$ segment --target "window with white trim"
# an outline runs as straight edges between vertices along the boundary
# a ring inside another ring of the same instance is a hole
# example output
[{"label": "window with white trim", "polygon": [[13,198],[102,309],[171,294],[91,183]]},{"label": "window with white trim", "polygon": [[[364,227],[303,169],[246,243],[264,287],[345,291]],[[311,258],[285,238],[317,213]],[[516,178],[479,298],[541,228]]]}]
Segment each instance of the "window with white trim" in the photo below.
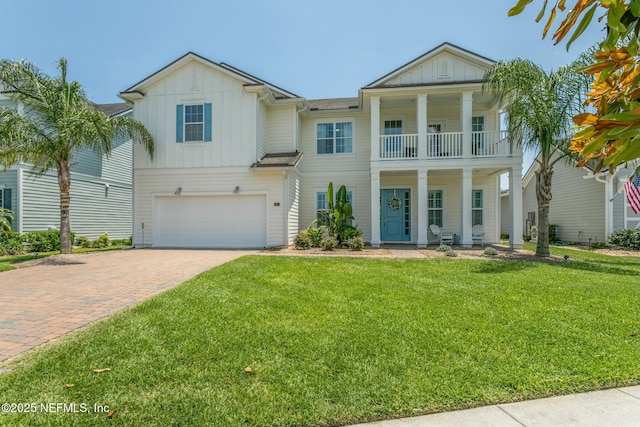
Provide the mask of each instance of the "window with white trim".
[{"label": "window with white trim", "polygon": [[444,223],[443,221],[444,215],[443,192],[442,190],[428,190],[428,225],[434,224],[440,227],[444,227]]},{"label": "window with white trim", "polygon": [[[327,197],[327,192],[318,191],[316,194],[316,214],[317,212],[316,219],[322,220],[323,212],[327,212],[329,207]],[[346,194],[347,202],[351,204],[353,209],[353,198],[352,191],[347,190]],[[335,201],[335,194],[334,196],[334,203]]]},{"label": "window with white trim", "polygon": [[472,226],[479,225],[483,225],[483,190],[472,190]]},{"label": "window with white trim", "polygon": [[317,129],[316,136],[317,154],[332,154],[353,153],[353,124],[350,120],[345,122],[331,122],[317,123],[316,128]]},{"label": "window with white trim", "polygon": [[202,141],[204,140],[204,104],[199,104],[197,105],[184,105],[184,128],[185,142]]}]

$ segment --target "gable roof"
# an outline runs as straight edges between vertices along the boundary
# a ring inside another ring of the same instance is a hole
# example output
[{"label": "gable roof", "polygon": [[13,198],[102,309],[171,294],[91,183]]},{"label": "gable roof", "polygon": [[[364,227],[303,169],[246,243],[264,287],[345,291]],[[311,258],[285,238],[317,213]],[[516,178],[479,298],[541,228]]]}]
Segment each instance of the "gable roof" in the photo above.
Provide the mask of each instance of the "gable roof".
[{"label": "gable roof", "polygon": [[301,98],[299,96],[238,69],[227,64],[223,63],[217,63],[193,52],[187,52],[187,53],[155,72],[120,93],[121,97],[128,94],[142,94],[144,88],[163,78],[177,69],[190,62],[195,61],[210,67],[225,74],[230,75],[245,83],[245,85],[263,85],[269,88],[277,99]]},{"label": "gable roof", "polygon": [[102,112],[107,116],[112,117],[126,112],[132,110],[131,106],[125,103],[112,103],[108,104],[94,104],[97,109]]},{"label": "gable roof", "polygon": [[447,42],[445,42],[434,48],[383,76],[365,86],[363,89],[385,87],[387,83],[404,74],[440,54],[443,52],[448,52],[482,66],[487,67],[491,66],[495,61]]}]

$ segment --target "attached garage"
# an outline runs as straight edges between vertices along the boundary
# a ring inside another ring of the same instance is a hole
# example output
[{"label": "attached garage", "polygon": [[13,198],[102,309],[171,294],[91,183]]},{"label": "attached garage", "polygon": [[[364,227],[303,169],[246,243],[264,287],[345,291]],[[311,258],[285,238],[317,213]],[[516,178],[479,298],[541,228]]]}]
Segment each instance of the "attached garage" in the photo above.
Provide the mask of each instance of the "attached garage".
[{"label": "attached garage", "polygon": [[193,196],[177,195],[175,196],[156,196],[154,205],[153,226],[153,247],[223,248],[261,248],[266,246],[267,232],[266,195],[237,195]]}]

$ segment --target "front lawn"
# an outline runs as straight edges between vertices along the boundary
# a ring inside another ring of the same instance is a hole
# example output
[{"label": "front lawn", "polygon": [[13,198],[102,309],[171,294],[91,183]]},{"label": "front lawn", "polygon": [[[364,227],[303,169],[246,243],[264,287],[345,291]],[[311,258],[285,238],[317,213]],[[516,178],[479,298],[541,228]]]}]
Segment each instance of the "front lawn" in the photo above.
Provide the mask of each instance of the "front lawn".
[{"label": "front lawn", "polygon": [[[0,374],[0,394],[4,402],[69,403],[106,406],[116,411],[111,420],[103,413],[1,413],[0,425],[197,425],[201,426],[338,425],[640,383],[638,306],[639,296],[638,260],[571,251],[574,262],[530,262],[456,259],[404,260],[249,256],[215,268],[174,289],[9,364],[13,371]],[[99,374],[91,371],[98,368],[111,368]]]}]

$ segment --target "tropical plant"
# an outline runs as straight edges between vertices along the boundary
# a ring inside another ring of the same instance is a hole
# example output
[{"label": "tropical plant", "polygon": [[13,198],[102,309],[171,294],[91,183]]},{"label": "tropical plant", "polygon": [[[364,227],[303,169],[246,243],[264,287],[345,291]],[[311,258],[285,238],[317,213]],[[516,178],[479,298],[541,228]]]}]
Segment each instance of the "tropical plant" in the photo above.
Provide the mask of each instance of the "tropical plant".
[{"label": "tropical plant", "polygon": [[570,138],[571,119],[576,111],[581,110],[583,95],[588,87],[590,77],[578,71],[577,65],[573,64],[548,73],[539,66],[527,60],[517,58],[513,60],[496,62],[485,75],[484,91],[493,94],[505,108],[508,132],[511,140],[527,149],[540,151],[535,160],[539,167],[536,173],[536,194],[538,203],[539,233],[536,251],[537,256],[546,257],[550,256],[548,226],[549,204],[552,197],[551,190],[554,164],[568,155],[567,145]]},{"label": "tropical plant", "polygon": [[[595,62],[585,68],[585,72],[594,77],[586,103],[588,111],[574,116],[574,123],[583,128],[573,135],[571,149],[583,157],[579,166],[596,159],[595,172],[606,166],[612,173],[621,164],[640,158],[640,58],[638,54],[640,46],[639,40],[640,26],[640,0],[577,0],[572,8],[566,9],[564,0],[559,0],[552,6],[549,17],[543,31],[544,38],[557,16],[564,14],[564,18],[553,35],[556,44],[561,42],[573,29],[572,34],[567,44],[567,50],[572,42],[580,36],[592,22],[597,10],[601,11],[603,15],[598,18],[598,22],[603,22],[607,29],[605,40],[591,54]],[[509,10],[509,16],[519,15],[532,0],[519,0],[516,5]],[[545,0],[536,21],[540,21],[545,15],[548,2]]]},{"label": "tropical plant", "polygon": [[353,210],[351,203],[347,199],[347,190],[343,184],[334,194],[333,186],[333,182],[330,182],[327,191],[327,198],[328,210],[322,212],[321,221],[327,228],[328,235],[334,237],[338,240],[338,244],[343,243],[339,240],[345,229],[354,228],[350,223],[354,218],[352,214]]},{"label": "tropical plant", "polygon": [[316,226],[319,220],[314,220],[306,230],[306,232],[310,240],[310,247],[320,247],[321,243],[326,231],[326,227],[324,225]]},{"label": "tropical plant", "polygon": [[152,157],[154,149],[153,138],[144,126],[139,122],[127,117],[108,117],[98,110],[88,99],[82,86],[77,81],[67,82],[67,59],[59,59],[58,66],[60,76],[52,78],[27,61],[0,60],[0,84],[4,95],[14,101],[20,108],[0,108],[0,161],[7,167],[21,162],[30,164],[36,174],[41,175],[50,170],[56,170],[58,179],[60,204],[60,252],[71,253],[70,222],[70,200],[71,170],[74,164],[74,155],[81,150],[92,150],[101,155],[110,156],[112,139],[122,136],[130,138],[134,143],[142,144]]},{"label": "tropical plant", "polygon": [[13,212],[11,210],[0,207],[0,234],[4,234],[8,233],[12,231],[12,227],[11,222],[14,218]]}]

